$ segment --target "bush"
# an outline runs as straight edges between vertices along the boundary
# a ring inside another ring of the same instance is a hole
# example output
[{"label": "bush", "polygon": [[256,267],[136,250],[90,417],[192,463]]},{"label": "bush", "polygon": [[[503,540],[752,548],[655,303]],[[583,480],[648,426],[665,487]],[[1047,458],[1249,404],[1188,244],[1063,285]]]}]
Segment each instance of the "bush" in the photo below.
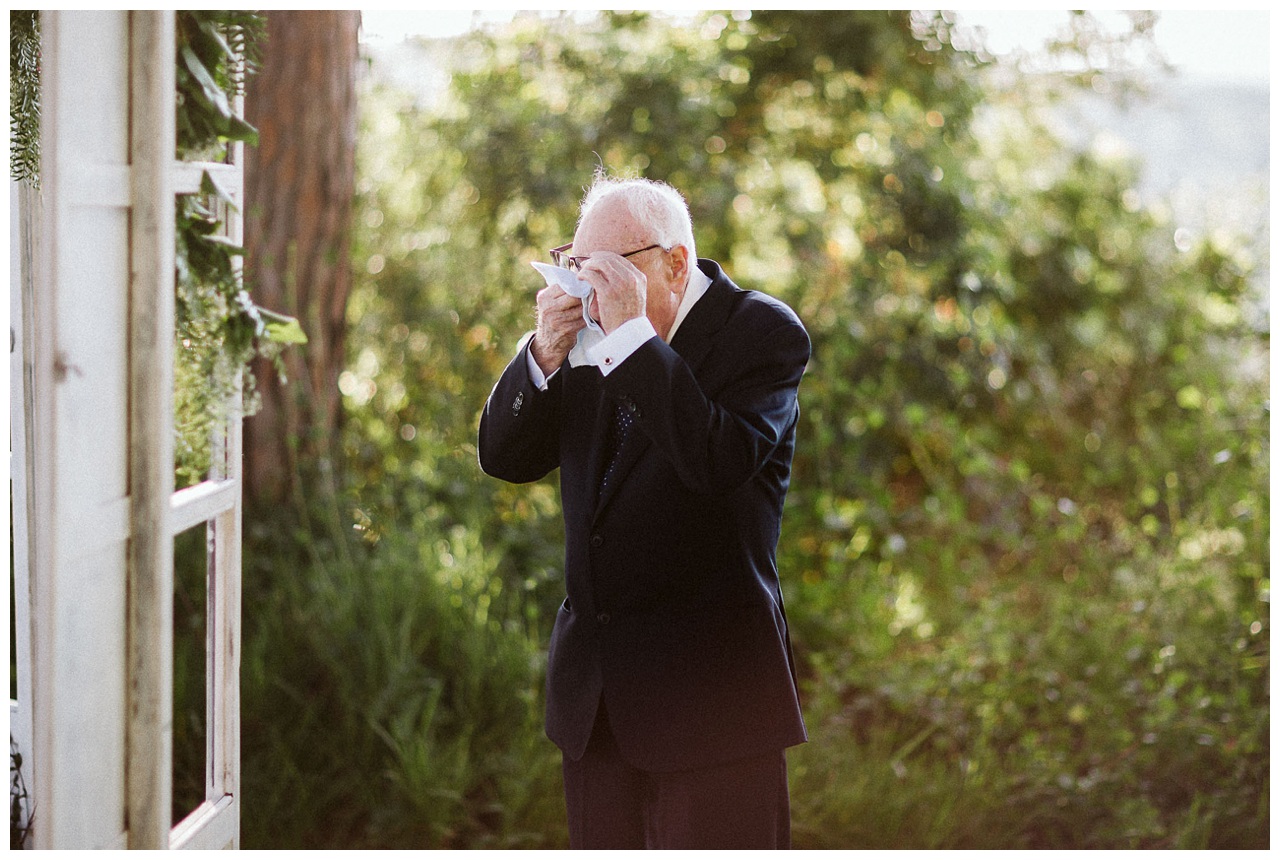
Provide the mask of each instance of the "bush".
[{"label": "bush", "polygon": [[1240,615],[1218,571],[1180,559],[1151,556],[1116,570],[1111,581],[1095,588],[1081,581],[1048,583],[1032,591],[1019,583],[1004,592],[964,601],[969,621],[942,635],[901,632],[883,660],[822,656],[816,659],[808,716],[818,727],[814,742],[794,755],[797,841],[811,840],[811,847],[950,848],[1252,847],[1266,843],[1269,746],[1266,685],[1269,643],[1258,619]]},{"label": "bush", "polygon": [[433,541],[412,533],[388,535],[377,547],[345,546],[343,540],[293,551],[293,564],[282,564],[282,546],[257,533],[246,555],[245,627],[242,672],[245,805],[244,847],[543,847],[560,833],[559,756],[541,736],[541,651],[493,574],[494,557],[461,529]]},{"label": "bush", "polygon": [[531,319],[538,279],[527,264],[572,235],[577,199],[597,162],[671,181],[691,198],[701,255],[718,258],[741,285],[775,293],[795,306],[814,340],[779,557],[812,741],[791,754],[795,844],[804,847],[981,848],[1264,847],[1269,833],[1268,333],[1257,286],[1265,269],[1242,243],[1221,234],[1175,244],[1173,225],[1137,195],[1134,166],[1066,147],[1037,122],[1031,81],[1002,94],[981,79],[982,51],[964,47],[945,14],[775,12],[706,16],[680,29],[643,14],[514,24],[435,47],[435,59],[455,70],[450,89],[427,103],[383,87],[366,94],[345,405],[345,474],[324,521],[282,546],[256,535],[246,556],[245,727],[246,845],[563,846],[557,753],[540,731],[541,661],[561,588],[559,507],[554,478],[514,488],[479,475],[474,446],[479,408]]}]

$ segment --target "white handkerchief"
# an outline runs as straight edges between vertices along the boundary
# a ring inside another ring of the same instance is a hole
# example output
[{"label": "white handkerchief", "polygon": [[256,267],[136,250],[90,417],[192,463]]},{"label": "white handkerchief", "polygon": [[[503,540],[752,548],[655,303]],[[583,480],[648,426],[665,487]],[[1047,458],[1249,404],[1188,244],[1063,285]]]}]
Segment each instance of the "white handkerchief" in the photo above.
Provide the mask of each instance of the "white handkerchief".
[{"label": "white handkerchief", "polygon": [[542,274],[548,285],[558,286],[568,294],[574,297],[582,299],[588,299],[593,289],[590,284],[578,277],[569,269],[535,261],[530,264]]},{"label": "white handkerchief", "polygon": [[569,364],[574,367],[592,364],[586,357],[586,351],[606,337],[603,329],[590,317],[589,306],[593,290],[591,286],[568,269],[535,261],[530,264],[542,275],[548,285],[558,286],[569,295],[581,299],[583,316],[587,327],[579,331],[576,344],[569,353]]}]

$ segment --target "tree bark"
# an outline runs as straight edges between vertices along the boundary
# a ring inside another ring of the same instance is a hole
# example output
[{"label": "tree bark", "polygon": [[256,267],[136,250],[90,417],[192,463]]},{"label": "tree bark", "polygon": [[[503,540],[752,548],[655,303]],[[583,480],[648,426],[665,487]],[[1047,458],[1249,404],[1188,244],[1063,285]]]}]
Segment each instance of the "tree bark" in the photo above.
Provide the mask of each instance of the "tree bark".
[{"label": "tree bark", "polygon": [[350,225],[353,201],[359,11],[273,11],[267,14],[267,36],[258,73],[250,78],[246,94],[246,119],[259,130],[259,146],[246,148],[245,197],[246,282],[258,305],[298,317],[310,343],[284,351],[288,382],[282,386],[273,367],[260,363],[256,368],[262,410],[244,424],[246,500],[259,509],[289,501],[303,472],[299,465],[329,463],[335,455],[342,404],[337,384],[344,357],[346,305],[350,289]]}]

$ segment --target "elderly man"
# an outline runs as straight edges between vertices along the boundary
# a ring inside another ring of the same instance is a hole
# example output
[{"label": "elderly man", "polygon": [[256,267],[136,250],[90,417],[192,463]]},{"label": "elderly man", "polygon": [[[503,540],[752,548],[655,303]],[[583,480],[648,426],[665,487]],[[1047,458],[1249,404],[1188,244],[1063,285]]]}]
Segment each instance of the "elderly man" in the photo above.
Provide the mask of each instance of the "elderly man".
[{"label": "elderly man", "polygon": [[690,215],[681,194],[661,182],[598,177],[584,200],[574,243],[551,252],[577,279],[548,268],[548,286],[537,294],[537,327],[498,381],[483,409],[478,454],[484,472],[511,482],[533,482],[559,467],[566,545],[566,598],[555,619],[548,664],[546,731],[562,751],[571,846],[583,848],[789,848],[790,832],[785,748],[806,740],[775,557],[795,441],[798,387],[811,350],[807,333],[792,309],[763,293],[740,290],[712,260],[696,258]]}]

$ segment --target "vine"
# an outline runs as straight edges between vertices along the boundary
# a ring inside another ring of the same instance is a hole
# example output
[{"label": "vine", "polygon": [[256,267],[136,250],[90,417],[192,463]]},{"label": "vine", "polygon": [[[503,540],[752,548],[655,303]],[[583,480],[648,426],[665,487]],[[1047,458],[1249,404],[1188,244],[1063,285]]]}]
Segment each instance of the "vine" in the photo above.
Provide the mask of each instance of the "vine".
[{"label": "vine", "polygon": [[10,19],[11,55],[10,100],[10,155],[11,175],[15,180],[26,181],[38,187],[40,104],[39,95],[39,12],[31,10],[11,10]]},{"label": "vine", "polygon": [[[298,321],[257,306],[242,283],[239,264],[245,250],[226,239],[224,225],[235,203],[210,172],[204,172],[199,195],[182,195],[176,202],[175,282],[176,286],[174,416],[176,482],[181,487],[200,481],[210,468],[212,436],[233,405],[249,416],[261,405],[251,365],[255,358],[268,359],[283,378],[282,350],[289,345],[307,343]],[[257,131],[235,113],[234,105],[257,66],[265,36],[265,17],[259,12],[240,10],[200,10],[176,12],[176,158],[189,161],[226,161],[230,143],[257,144]],[[39,12],[11,10],[11,177],[39,186]]]},{"label": "vine", "polygon": [[[177,206],[176,288],[175,439],[176,478],[180,485],[198,482],[207,473],[211,457],[209,441],[238,396],[243,414],[252,415],[260,405],[251,363],[257,356],[271,361],[283,378],[282,351],[287,345],[307,342],[298,321],[257,306],[241,283],[238,260],[245,252],[222,235],[225,213],[236,204],[207,170],[202,179],[201,194],[181,197]],[[252,11],[178,11],[177,16],[177,155],[183,160],[215,160],[225,157],[228,144],[238,141],[256,145],[258,132],[235,113],[233,100],[242,94],[247,77],[256,71],[265,31],[263,15]]]}]

